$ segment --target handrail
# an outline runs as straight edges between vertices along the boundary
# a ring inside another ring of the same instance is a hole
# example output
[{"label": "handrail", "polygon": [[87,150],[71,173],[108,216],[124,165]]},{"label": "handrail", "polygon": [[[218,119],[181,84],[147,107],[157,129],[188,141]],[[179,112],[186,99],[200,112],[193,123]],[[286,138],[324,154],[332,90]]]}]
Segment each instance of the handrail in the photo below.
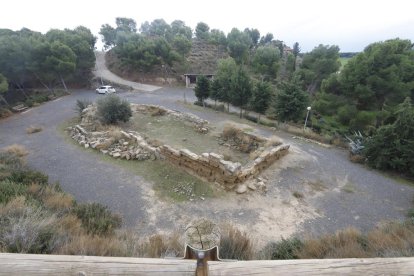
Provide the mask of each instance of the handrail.
[{"label": "handrail", "polygon": [[[195,260],[173,259],[161,259],[139,258],[82,256],[21,254],[0,253],[0,275],[103,275],[194,275],[196,264]],[[403,258],[328,259],[290,260],[257,260],[253,261],[221,262],[213,261],[209,262],[209,275],[317,275],[414,275],[414,258],[405,257]]]}]

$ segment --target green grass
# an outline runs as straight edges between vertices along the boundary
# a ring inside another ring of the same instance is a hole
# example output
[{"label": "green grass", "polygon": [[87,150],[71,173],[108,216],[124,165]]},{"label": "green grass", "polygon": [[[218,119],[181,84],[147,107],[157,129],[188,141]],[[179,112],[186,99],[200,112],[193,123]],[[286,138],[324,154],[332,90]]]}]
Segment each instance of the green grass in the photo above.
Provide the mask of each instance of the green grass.
[{"label": "green grass", "polygon": [[341,66],[340,70],[342,70],[347,63],[348,63],[351,58],[345,58],[341,57],[340,59],[339,57],[339,60],[341,64]]},{"label": "green grass", "polygon": [[229,156],[231,161],[236,161],[245,164],[250,160],[248,154],[238,151],[232,150],[231,148],[219,144],[216,137],[212,133],[202,134],[196,131],[193,126],[168,116],[154,116],[142,114],[134,114],[134,115],[129,124],[129,129],[137,131],[146,135],[150,138],[154,139],[178,149],[186,148],[195,153],[200,154],[206,152],[214,152]]},{"label": "green grass", "polygon": [[[150,161],[152,160],[142,161],[130,161],[113,158],[107,155],[104,155],[93,149],[82,149],[92,154],[96,154],[100,159],[104,161],[126,169],[131,172],[142,177],[147,181],[154,183],[154,189],[159,196],[164,199],[170,199],[174,201],[188,201],[191,197],[176,192],[177,187],[184,186],[191,187],[194,195],[194,199],[214,197],[221,195],[220,191],[213,188],[211,184],[203,181],[172,165],[165,161],[160,160]],[[58,126],[58,130],[67,142],[80,146],[64,132],[66,128],[75,124],[79,121],[75,118],[64,122]]]}]

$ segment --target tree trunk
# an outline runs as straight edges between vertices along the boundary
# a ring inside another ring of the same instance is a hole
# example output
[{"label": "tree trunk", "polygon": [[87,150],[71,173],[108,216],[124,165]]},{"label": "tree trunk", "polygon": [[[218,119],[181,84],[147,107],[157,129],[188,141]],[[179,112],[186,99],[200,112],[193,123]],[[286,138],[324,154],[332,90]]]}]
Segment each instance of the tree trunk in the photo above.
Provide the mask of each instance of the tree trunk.
[{"label": "tree trunk", "polygon": [[67,92],[67,87],[63,78],[61,75],[59,75],[62,83],[66,92]]},{"label": "tree trunk", "polygon": [[52,92],[50,88],[44,83],[36,73],[33,73],[39,82],[50,92]]},{"label": "tree trunk", "polygon": [[227,112],[230,113],[229,108],[229,103],[227,103]]},{"label": "tree trunk", "polygon": [[9,104],[6,100],[2,95],[0,95],[0,99],[8,106],[9,106]]},{"label": "tree trunk", "polygon": [[26,100],[28,97],[24,90],[23,86],[18,83],[16,83],[17,88],[18,86],[18,90],[20,90],[23,94]]},{"label": "tree trunk", "polygon": [[258,121],[257,119],[257,124],[261,124],[260,123],[261,114],[259,112]]},{"label": "tree trunk", "polygon": [[242,118],[242,112],[243,110],[240,106],[240,118]]}]

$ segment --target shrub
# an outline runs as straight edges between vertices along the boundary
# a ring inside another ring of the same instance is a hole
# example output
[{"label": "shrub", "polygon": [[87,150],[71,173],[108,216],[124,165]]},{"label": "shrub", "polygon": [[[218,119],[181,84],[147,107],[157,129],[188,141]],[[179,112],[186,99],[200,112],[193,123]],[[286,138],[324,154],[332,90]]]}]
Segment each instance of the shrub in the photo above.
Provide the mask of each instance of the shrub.
[{"label": "shrub", "polygon": [[350,121],[354,116],[357,112],[357,108],[355,106],[351,105],[347,105],[340,107],[338,110],[338,119],[340,123],[344,125],[348,125]]},{"label": "shrub", "polygon": [[223,130],[222,135],[223,139],[228,140],[235,139],[242,131],[242,130],[232,125],[226,125]]},{"label": "shrub", "polygon": [[78,113],[80,117],[82,113],[85,108],[92,104],[92,102],[88,100],[85,99],[81,100],[78,99],[76,103],[76,105],[75,109]]},{"label": "shrub", "polygon": [[115,124],[121,121],[126,123],[132,115],[132,111],[129,102],[125,100],[121,100],[118,96],[111,94],[113,95],[108,95],[101,99],[97,103],[97,113],[99,117],[101,122],[105,124]]},{"label": "shrub", "polygon": [[302,241],[297,238],[287,239],[283,239],[282,237],[282,240],[278,242],[272,242],[267,244],[262,250],[262,254],[265,259],[275,260],[290,259],[297,259],[300,257],[297,255],[299,250],[301,249],[303,245]]},{"label": "shrub", "polygon": [[24,194],[26,190],[26,187],[6,179],[7,180],[0,181],[0,204],[4,204],[8,202],[15,197],[19,196]]},{"label": "shrub", "polygon": [[54,230],[56,226],[56,220],[55,216],[38,207],[24,204],[25,200],[21,197],[17,197],[6,205],[1,206],[0,227],[0,242],[7,250],[7,252],[16,253],[25,253],[40,254],[51,253],[53,248],[53,242]]},{"label": "shrub", "polygon": [[5,178],[10,176],[12,172],[20,170],[22,170],[24,166],[23,160],[17,156],[15,154],[3,151],[0,151],[0,180],[5,179]]},{"label": "shrub", "polygon": [[396,118],[394,123],[380,127],[372,137],[366,141],[366,146],[364,152],[368,162],[372,166],[378,169],[389,169],[409,175],[414,176],[414,107],[412,106],[409,97],[403,103],[397,106],[397,111],[394,113]]},{"label": "shrub", "polygon": [[371,125],[372,127],[375,123],[377,114],[376,112],[368,111],[361,111],[356,114],[356,117],[354,113],[354,118],[350,120],[350,128],[354,130],[368,130]]},{"label": "shrub", "polygon": [[90,234],[104,235],[108,235],[113,234],[115,229],[121,226],[122,221],[120,216],[112,214],[108,208],[98,203],[88,203],[86,204],[81,204],[75,207],[74,212],[78,218],[82,221],[82,225],[86,230]]},{"label": "shrub", "polygon": [[227,259],[231,259],[248,260],[252,259],[254,254],[252,242],[246,233],[242,232],[231,225],[227,225],[221,233],[219,250],[220,258]]},{"label": "shrub", "polygon": [[0,119],[2,118],[6,118],[12,115],[13,113],[13,112],[6,108],[0,107]]},{"label": "shrub", "polygon": [[30,127],[26,129],[26,133],[29,134],[31,134],[39,132],[43,130],[44,129],[40,126],[30,126]]},{"label": "shrub", "polygon": [[48,176],[40,172],[31,170],[21,170],[17,171],[13,171],[9,179],[14,182],[19,183],[26,185],[29,185],[35,183],[41,185],[48,185]]}]

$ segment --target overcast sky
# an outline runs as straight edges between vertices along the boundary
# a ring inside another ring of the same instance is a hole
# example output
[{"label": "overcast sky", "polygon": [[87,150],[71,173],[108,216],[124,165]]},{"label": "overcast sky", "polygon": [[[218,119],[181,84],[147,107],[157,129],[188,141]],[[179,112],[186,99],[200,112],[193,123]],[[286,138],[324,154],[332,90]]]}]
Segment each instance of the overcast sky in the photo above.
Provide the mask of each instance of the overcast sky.
[{"label": "overcast sky", "polygon": [[66,28],[72,29],[80,25],[90,28],[95,35],[101,40],[98,33],[101,25],[107,23],[115,26],[115,17],[124,17],[133,18],[139,27],[142,22],[162,18],[169,23],[176,19],[182,20],[193,29],[199,21],[207,23],[212,28],[218,28],[227,33],[234,27],[242,30],[247,27],[259,29],[261,36],[271,31],[276,39],[280,39],[290,46],[295,42],[299,42],[303,52],[309,51],[319,44],[338,45],[342,52],[355,51],[361,51],[370,43],[398,37],[414,41],[414,0],[373,1],[363,0],[283,0],[252,0],[248,1],[238,0],[229,1],[223,0],[194,1],[184,0],[148,0],[144,1],[132,0],[116,0],[110,1],[80,0],[53,1],[47,0],[3,0],[2,5],[2,10],[0,18],[0,28],[8,28],[14,30],[18,30],[24,27],[44,33],[53,28],[61,29]]}]

